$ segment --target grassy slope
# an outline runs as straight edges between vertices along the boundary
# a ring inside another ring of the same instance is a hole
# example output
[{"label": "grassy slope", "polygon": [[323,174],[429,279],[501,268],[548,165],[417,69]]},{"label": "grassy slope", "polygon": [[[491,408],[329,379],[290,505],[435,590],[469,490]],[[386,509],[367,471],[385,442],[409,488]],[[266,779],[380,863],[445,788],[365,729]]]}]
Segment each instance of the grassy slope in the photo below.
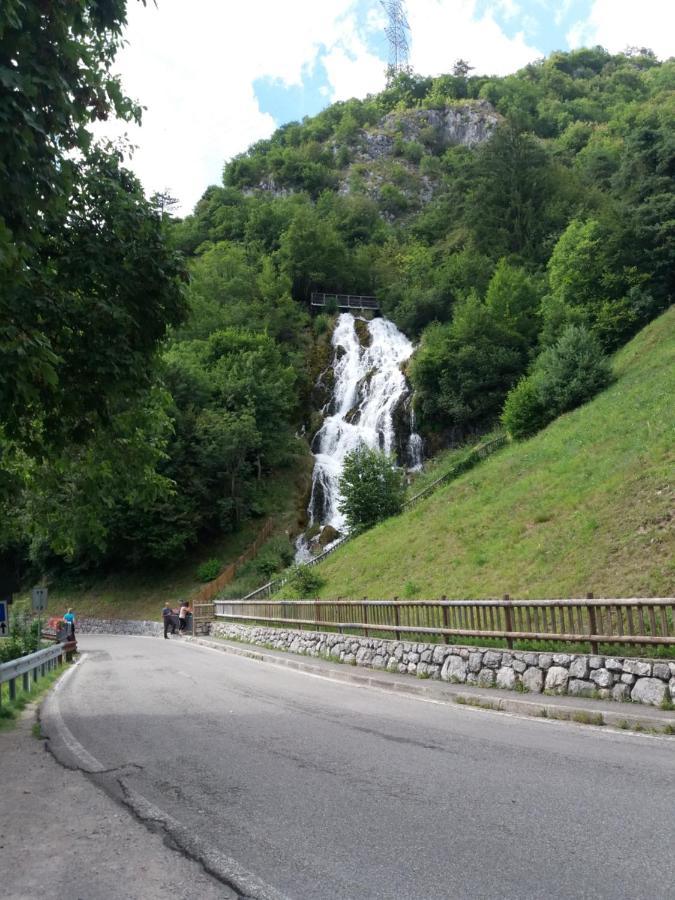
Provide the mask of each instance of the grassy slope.
[{"label": "grassy slope", "polygon": [[[199,564],[213,557],[218,558],[224,566],[236,559],[254,540],[265,521],[265,517],[246,522],[239,531],[197,547],[185,557],[157,569],[114,573],[104,578],[94,578],[91,583],[81,587],[57,586],[50,588],[48,614],[54,615],[71,605],[80,617],[88,616],[112,618],[157,619],[165,602],[175,605],[178,600],[194,595],[202,585],[196,578],[196,571]],[[301,445],[292,465],[279,471],[278,477],[268,479],[263,502],[266,509],[273,510],[274,534],[283,534],[297,528],[298,504],[304,505],[312,459],[305,447]]]},{"label": "grassy slope", "polygon": [[318,571],[328,580],[320,595],[326,597],[483,597],[507,594],[522,598],[583,596],[589,590],[597,596],[668,595],[675,593],[674,473],[675,308],[670,309],[617,354],[613,365],[617,381],[593,402],[560,418],[528,442],[510,446],[399,517],[388,520],[335,553]]}]

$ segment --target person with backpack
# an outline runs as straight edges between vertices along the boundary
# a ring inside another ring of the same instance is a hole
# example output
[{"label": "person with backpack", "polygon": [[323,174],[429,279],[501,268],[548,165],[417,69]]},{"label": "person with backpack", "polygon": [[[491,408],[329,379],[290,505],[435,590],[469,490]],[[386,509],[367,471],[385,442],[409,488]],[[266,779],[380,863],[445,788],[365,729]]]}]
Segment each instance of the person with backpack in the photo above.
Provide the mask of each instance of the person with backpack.
[{"label": "person with backpack", "polygon": [[164,634],[164,638],[168,640],[168,632],[171,628],[171,634],[176,635],[176,623],[174,610],[166,603],[162,611]]}]

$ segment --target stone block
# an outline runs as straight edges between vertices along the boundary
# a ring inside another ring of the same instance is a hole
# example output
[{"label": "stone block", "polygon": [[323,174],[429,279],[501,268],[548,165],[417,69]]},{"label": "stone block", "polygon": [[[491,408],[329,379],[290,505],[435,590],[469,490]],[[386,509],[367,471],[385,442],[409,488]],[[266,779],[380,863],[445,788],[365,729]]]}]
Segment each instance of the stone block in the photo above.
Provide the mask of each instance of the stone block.
[{"label": "stone block", "polygon": [[514,659],[512,666],[515,672],[519,673],[523,673],[527,668],[526,664],[523,660],[519,659]]},{"label": "stone block", "polygon": [[492,687],[495,682],[495,674],[494,669],[490,668],[483,668],[478,675],[478,682],[477,682],[480,687]]},{"label": "stone block", "polygon": [[588,661],[586,657],[581,656],[574,659],[570,664],[569,670],[570,678],[577,679],[587,679],[589,671]]},{"label": "stone block", "polygon": [[487,668],[493,669],[497,669],[501,664],[502,654],[499,652],[489,650],[485,652],[483,659],[483,666]]},{"label": "stone block", "polygon": [[394,656],[390,656],[387,665],[387,671],[392,672],[397,671],[398,667],[398,661]]},{"label": "stone block", "polygon": [[553,658],[551,654],[542,653],[538,655],[538,663],[534,663],[542,669],[549,669],[553,664]]},{"label": "stone block", "polygon": [[513,665],[513,654],[505,652],[502,654],[501,665],[503,667],[509,667]]},{"label": "stone block", "polygon": [[418,677],[427,677],[428,673],[428,666],[426,662],[420,661],[417,665],[417,669],[416,673]]},{"label": "stone block", "polygon": [[647,677],[651,675],[652,669],[651,663],[639,660],[631,659],[625,659],[623,665],[623,672],[636,675],[640,677]]},{"label": "stone block", "polygon": [[567,686],[569,679],[569,672],[567,668],[560,666],[551,666],[547,672],[545,684],[545,690],[554,693],[558,693],[562,694],[566,692]]},{"label": "stone block", "polygon": [[445,681],[456,683],[464,683],[467,679],[467,662],[460,657],[451,655],[447,657],[443,666],[441,673],[441,679]]},{"label": "stone block", "polygon": [[417,668],[417,663],[413,662],[409,662],[407,666],[407,673],[410,674],[416,674]]},{"label": "stone block", "polygon": [[437,645],[433,650],[432,659],[433,663],[438,665],[442,665],[449,651],[446,647],[441,645]]},{"label": "stone block", "polygon": [[631,698],[633,701],[655,706],[660,706],[664,700],[668,698],[668,687],[662,680],[654,678],[645,677],[638,679],[631,691]]},{"label": "stone block", "polygon": [[394,645],[393,651],[393,655],[397,660],[401,660],[404,652],[402,643],[398,643]]},{"label": "stone block", "polygon": [[515,688],[516,680],[516,674],[513,667],[503,666],[497,671],[496,680],[496,684],[498,688],[512,690]]},{"label": "stone block", "polygon": [[666,663],[653,663],[653,677],[659,678],[665,681],[669,681],[671,676],[670,673],[670,666]]},{"label": "stone block", "polygon": [[469,655],[468,666],[469,670],[474,673],[478,673],[482,667],[482,662],[483,654],[479,652],[474,652]]},{"label": "stone block", "polygon": [[627,685],[633,685],[636,680],[636,676],[631,674],[625,673],[621,675],[621,682]]},{"label": "stone block", "polygon": [[529,666],[539,666],[539,654],[530,652],[523,654],[523,661]]},{"label": "stone block", "polygon": [[376,655],[372,661],[372,667],[375,669],[384,669],[386,666],[386,658],[380,655]]},{"label": "stone block", "polygon": [[420,655],[417,651],[412,651],[407,654],[408,663],[412,663],[417,664],[420,660]]},{"label": "stone block", "polygon": [[605,662],[605,668],[611,671],[616,672],[623,672],[623,660],[615,658],[607,658]]},{"label": "stone block", "polygon": [[599,656],[589,656],[589,665],[591,669],[596,669],[604,667],[604,658]]},{"label": "stone block", "polygon": [[597,693],[597,686],[591,681],[574,678],[571,678],[568,684],[568,694],[572,696],[587,697],[595,697]]},{"label": "stone block", "polygon": [[630,699],[630,688],[627,684],[621,683],[617,683],[612,689],[611,695],[613,700],[620,702],[628,702]]},{"label": "stone block", "polygon": [[675,702],[675,676],[669,680],[669,690],[670,694],[671,702]]},{"label": "stone block", "polygon": [[553,654],[553,664],[561,666],[568,666],[571,660],[571,656],[568,654],[561,653],[559,654]]},{"label": "stone block", "polygon": [[430,647],[421,653],[420,658],[421,662],[428,663],[432,660],[433,651]]},{"label": "stone block", "polygon": [[603,668],[592,671],[590,676],[592,681],[600,688],[610,688],[614,683],[614,674]]},{"label": "stone block", "polygon": [[478,674],[473,672],[469,672],[466,677],[466,684],[474,686],[478,684]]},{"label": "stone block", "polygon": [[543,690],[544,676],[543,671],[534,665],[526,670],[522,677],[523,684],[526,690],[535,693],[539,693]]}]

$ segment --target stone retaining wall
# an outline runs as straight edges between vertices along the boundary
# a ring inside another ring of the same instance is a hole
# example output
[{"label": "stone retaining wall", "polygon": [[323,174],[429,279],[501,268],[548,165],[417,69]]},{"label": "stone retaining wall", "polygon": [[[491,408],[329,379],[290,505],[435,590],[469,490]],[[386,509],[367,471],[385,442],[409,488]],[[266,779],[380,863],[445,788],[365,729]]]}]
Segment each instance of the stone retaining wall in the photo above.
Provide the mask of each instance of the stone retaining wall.
[{"label": "stone retaining wall", "polygon": [[76,633],[89,634],[103,633],[108,634],[123,634],[130,635],[163,636],[163,623],[158,621],[123,620],[110,619],[78,618],[76,622]]},{"label": "stone retaining wall", "polygon": [[534,652],[394,641],[329,633],[296,631],[216,622],[211,627],[211,636],[241,641],[310,656],[324,656],[345,663],[456,683],[538,693],[561,694],[627,702],[639,702],[659,707],[675,702],[675,661],[601,656],[566,653]]}]

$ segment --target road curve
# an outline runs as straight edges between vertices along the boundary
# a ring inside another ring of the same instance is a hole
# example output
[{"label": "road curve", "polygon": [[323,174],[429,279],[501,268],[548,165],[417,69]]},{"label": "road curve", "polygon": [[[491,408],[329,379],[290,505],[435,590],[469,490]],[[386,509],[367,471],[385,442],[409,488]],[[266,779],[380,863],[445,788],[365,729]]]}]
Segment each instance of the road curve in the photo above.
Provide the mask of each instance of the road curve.
[{"label": "road curve", "polygon": [[182,642],[119,636],[82,636],[79,646],[87,655],[45,705],[43,724],[57,758],[91,772],[100,785],[133,807],[137,815],[168,831],[174,843],[220,876],[241,895],[264,898],[485,898],[665,898],[675,896],[675,744],[670,739],[604,731],[567,724],[533,721],[459,707],[443,706],[322,679]]}]

